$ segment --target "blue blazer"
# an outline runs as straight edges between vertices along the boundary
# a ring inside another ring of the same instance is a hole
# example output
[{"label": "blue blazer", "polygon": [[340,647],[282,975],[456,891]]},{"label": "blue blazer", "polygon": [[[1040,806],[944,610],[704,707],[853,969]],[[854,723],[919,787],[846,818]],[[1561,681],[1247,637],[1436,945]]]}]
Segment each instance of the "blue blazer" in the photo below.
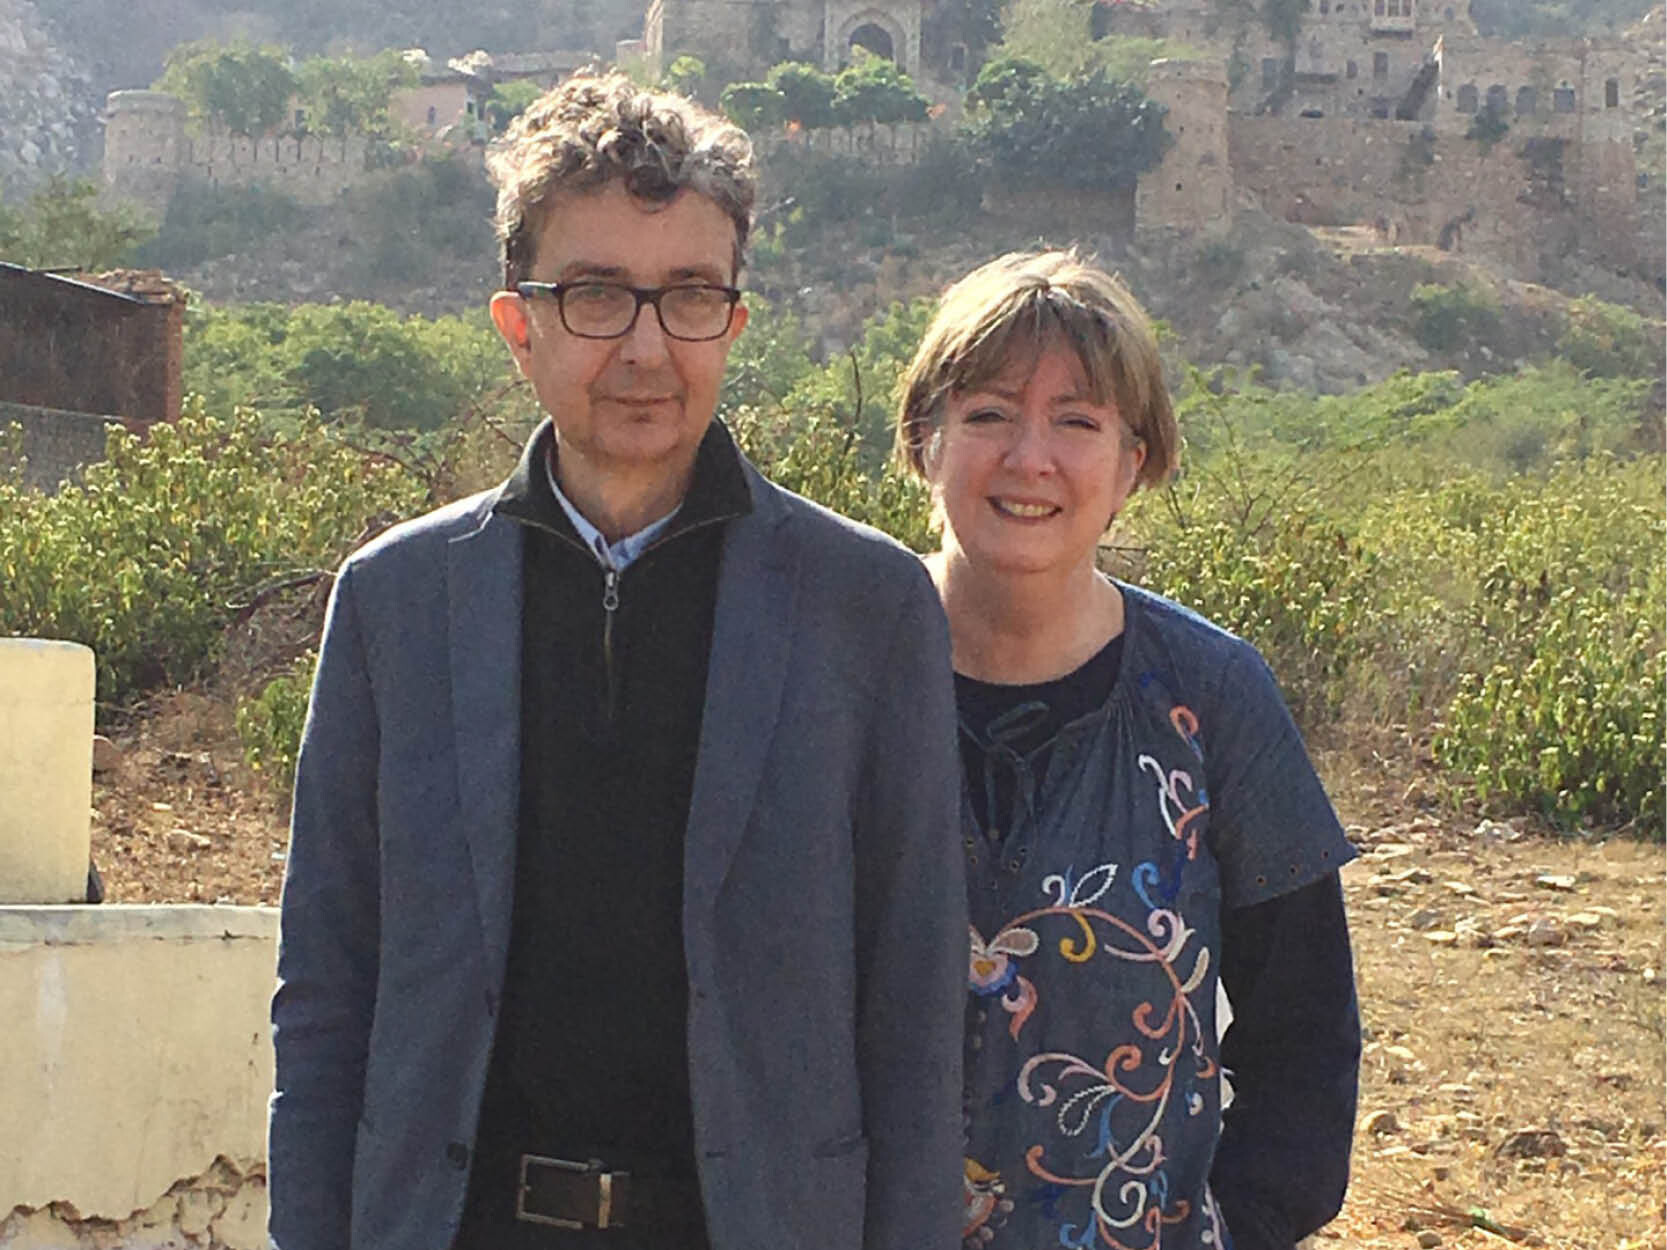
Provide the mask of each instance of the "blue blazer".
[{"label": "blue blazer", "polygon": [[[753,512],[726,525],[699,755],[687,827],[683,925],[690,987],[688,1043],[698,1168],[714,1250],[953,1250],[958,1247],[962,1141],[960,1071],[967,940],[948,631],[920,562],[888,539],[775,487],[746,465]],[[270,1238],[282,1250],[436,1250],[450,1245],[460,1219],[509,942],[519,798],[522,527],[494,514],[491,490],[394,529],[348,559],[331,597],[297,773],[273,1018],[277,1066],[269,1129]]]}]

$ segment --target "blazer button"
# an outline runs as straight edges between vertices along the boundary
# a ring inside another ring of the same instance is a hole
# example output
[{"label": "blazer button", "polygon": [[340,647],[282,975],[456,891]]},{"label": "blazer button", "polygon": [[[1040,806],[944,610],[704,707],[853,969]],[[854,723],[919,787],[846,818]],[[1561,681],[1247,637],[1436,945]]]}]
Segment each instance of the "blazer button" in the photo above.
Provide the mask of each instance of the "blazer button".
[{"label": "blazer button", "polygon": [[455,1169],[462,1170],[467,1166],[470,1152],[468,1146],[460,1141],[452,1141],[445,1147],[445,1154],[448,1161]]}]

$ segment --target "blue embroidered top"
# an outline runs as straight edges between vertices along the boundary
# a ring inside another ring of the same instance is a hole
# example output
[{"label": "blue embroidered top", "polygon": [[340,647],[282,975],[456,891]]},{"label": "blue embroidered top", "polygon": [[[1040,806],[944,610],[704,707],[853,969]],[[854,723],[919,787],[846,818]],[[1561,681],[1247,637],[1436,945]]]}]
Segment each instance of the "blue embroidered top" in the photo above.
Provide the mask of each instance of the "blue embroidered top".
[{"label": "blue embroidered top", "polygon": [[[1269,900],[1303,897],[1302,915],[1337,916],[1332,932],[1307,935],[1337,947],[1328,956],[1346,1020],[1328,1029],[1329,1065],[1340,1069],[1334,1119],[1318,1148],[1340,1153],[1331,1168],[1345,1176],[1358,1036],[1335,871],[1353,856],[1268,668],[1251,646],[1164,598],[1124,585],[1126,628],[1110,693],[1040,744],[1013,729],[1027,718],[1020,707],[995,732],[965,719],[973,692],[963,687],[963,733],[1010,782],[991,782],[979,796],[972,772],[965,817],[971,932],[967,1034],[964,1240],[970,1250],[1039,1250],[1051,1246],[1144,1250],[1232,1246],[1210,1180],[1222,1123],[1222,1070],[1216,1013],[1225,916],[1256,916],[1260,935],[1280,932]],[[1241,1245],[1275,1244],[1302,1235],[1286,1226],[1301,1215],[1260,1208],[1250,1185]]]}]

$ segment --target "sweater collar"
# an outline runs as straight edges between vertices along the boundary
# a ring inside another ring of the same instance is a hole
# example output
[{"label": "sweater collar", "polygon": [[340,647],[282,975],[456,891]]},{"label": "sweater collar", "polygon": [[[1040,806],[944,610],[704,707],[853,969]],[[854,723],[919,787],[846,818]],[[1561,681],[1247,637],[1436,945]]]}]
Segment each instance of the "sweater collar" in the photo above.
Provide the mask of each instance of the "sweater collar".
[{"label": "sweater collar", "polygon": [[[753,504],[741,456],[727,428],[715,418],[709,425],[697,451],[689,488],[665,531],[656,537],[656,545],[707,523],[729,520],[752,512]],[[515,468],[501,488],[493,511],[518,522],[533,524],[556,533],[589,550],[555,495],[546,466],[552,464],[556,453],[553,422],[547,417],[531,435]]]}]

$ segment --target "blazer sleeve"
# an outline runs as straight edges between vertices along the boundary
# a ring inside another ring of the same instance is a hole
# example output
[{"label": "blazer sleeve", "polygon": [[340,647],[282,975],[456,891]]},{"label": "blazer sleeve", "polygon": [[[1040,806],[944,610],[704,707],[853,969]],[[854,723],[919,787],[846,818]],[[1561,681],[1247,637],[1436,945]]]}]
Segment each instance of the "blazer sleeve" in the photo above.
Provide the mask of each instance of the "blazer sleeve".
[{"label": "blazer sleeve", "polygon": [[277,988],[272,1003],[276,1072],[268,1125],[269,1234],[275,1250],[336,1250],[349,1244],[353,1162],[375,998],[379,936],[379,865],[376,794],[379,731],[365,643],[349,564],[339,575],[331,595],[296,773],[290,844],[281,901]]},{"label": "blazer sleeve", "polygon": [[858,1063],[868,1150],[864,1250],[958,1250],[962,1177],[961,1077],[968,932],[959,820],[960,793],[949,642],[941,606],[924,569],[916,565],[907,598],[889,633],[889,650],[879,671],[855,827]]}]

